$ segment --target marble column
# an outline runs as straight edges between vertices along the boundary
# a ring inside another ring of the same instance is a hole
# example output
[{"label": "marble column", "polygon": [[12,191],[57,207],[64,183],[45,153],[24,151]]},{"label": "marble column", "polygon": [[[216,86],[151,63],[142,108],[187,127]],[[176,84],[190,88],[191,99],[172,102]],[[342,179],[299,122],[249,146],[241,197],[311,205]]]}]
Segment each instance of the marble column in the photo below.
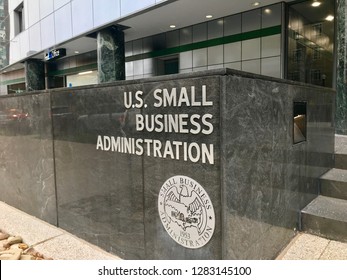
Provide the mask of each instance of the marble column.
[{"label": "marble column", "polygon": [[111,82],[125,79],[125,62],[124,39],[124,35],[123,31],[119,30],[115,27],[109,27],[98,32],[97,39],[98,68],[98,82],[101,83]]},{"label": "marble column", "polygon": [[45,69],[44,62],[40,60],[32,59],[28,59],[30,60],[25,61],[25,66],[26,86],[26,90],[28,91],[43,90],[45,89]]},{"label": "marble column", "polygon": [[336,102],[336,119],[335,123],[336,127],[336,134],[343,134],[347,135],[347,71],[347,57],[346,45],[347,21],[346,23],[347,15],[347,1],[343,0],[337,0],[337,27],[336,31],[337,33],[337,45],[336,49],[337,57],[337,65]]}]

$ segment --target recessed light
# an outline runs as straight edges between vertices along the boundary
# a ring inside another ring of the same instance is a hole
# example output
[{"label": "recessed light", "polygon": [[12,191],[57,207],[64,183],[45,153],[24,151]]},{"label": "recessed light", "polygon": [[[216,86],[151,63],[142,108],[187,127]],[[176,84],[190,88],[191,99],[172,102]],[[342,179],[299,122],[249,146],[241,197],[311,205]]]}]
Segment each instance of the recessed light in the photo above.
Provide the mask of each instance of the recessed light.
[{"label": "recessed light", "polygon": [[84,71],[86,72],[81,72],[77,74],[79,75],[84,75],[93,73],[93,71]]},{"label": "recessed light", "polygon": [[319,7],[321,4],[322,3],[318,1],[314,1],[311,5],[313,7]]},{"label": "recessed light", "polygon": [[264,13],[269,14],[273,13],[272,12],[272,10],[268,8],[264,10]]},{"label": "recessed light", "polygon": [[172,28],[176,28],[176,25],[171,25],[168,27]]},{"label": "recessed light", "polygon": [[333,21],[334,20],[334,16],[330,15],[329,15],[324,19],[328,21]]},{"label": "recessed light", "polygon": [[206,18],[209,19],[213,18],[213,16],[211,15],[206,15]]},{"label": "recessed light", "polygon": [[251,6],[255,6],[255,7],[260,5],[260,2],[255,2],[251,4],[253,5]]},{"label": "recessed light", "polygon": [[79,51],[74,51],[75,54],[79,54]]}]

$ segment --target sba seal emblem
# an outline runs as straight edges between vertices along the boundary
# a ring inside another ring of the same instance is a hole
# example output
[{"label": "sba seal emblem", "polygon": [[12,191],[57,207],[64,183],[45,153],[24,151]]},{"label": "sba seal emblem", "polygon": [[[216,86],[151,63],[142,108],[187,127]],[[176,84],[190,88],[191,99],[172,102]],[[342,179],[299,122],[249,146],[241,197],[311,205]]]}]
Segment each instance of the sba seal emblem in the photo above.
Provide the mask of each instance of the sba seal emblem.
[{"label": "sba seal emblem", "polygon": [[207,193],[201,185],[191,178],[184,176],[174,176],[167,180],[161,187],[158,198],[158,211],[163,225],[168,234],[179,244],[187,248],[195,249],[200,248],[209,242],[213,235],[215,227],[215,215],[212,203]]}]

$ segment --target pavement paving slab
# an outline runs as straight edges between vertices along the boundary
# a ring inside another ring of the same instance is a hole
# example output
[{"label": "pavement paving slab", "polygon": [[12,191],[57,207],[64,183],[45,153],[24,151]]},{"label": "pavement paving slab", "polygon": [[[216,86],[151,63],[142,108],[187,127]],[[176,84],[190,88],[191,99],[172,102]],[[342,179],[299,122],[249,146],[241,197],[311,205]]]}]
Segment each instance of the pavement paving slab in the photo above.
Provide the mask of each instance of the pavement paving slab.
[{"label": "pavement paving slab", "polygon": [[17,235],[22,237],[24,242],[46,257],[56,260],[121,260],[118,256],[109,253],[96,246],[69,233],[62,229],[58,228],[2,202],[0,202],[0,230],[8,233],[11,235]]},{"label": "pavement paving slab", "polygon": [[276,259],[279,260],[347,260],[347,243],[335,241],[313,235],[305,233],[299,233],[288,245],[279,255]]}]

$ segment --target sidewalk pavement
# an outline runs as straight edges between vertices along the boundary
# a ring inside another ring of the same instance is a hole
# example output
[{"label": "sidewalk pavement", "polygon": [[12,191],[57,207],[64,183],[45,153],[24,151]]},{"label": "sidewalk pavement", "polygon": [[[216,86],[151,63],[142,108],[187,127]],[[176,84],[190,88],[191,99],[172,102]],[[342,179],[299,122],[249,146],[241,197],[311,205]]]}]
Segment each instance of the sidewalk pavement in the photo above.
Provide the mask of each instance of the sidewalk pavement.
[{"label": "sidewalk pavement", "polygon": [[279,255],[276,259],[279,260],[347,260],[347,243],[339,242],[308,234],[304,233],[300,233],[295,237]]},{"label": "sidewalk pavement", "polygon": [[[0,229],[12,235],[18,235],[22,237],[25,243],[32,247],[47,258],[51,258],[55,260],[120,260],[120,258],[105,251],[63,230],[25,213],[0,201]],[[275,260],[347,260],[347,243],[338,242],[304,233],[299,233],[278,256]]]},{"label": "sidewalk pavement", "polygon": [[58,228],[30,215],[8,205],[0,201],[0,229],[11,235],[17,235],[22,237],[24,242],[41,254],[42,254],[47,258],[51,258],[55,260],[119,260],[120,258],[105,251],[96,246],[89,243],[69,233],[62,229]]}]

